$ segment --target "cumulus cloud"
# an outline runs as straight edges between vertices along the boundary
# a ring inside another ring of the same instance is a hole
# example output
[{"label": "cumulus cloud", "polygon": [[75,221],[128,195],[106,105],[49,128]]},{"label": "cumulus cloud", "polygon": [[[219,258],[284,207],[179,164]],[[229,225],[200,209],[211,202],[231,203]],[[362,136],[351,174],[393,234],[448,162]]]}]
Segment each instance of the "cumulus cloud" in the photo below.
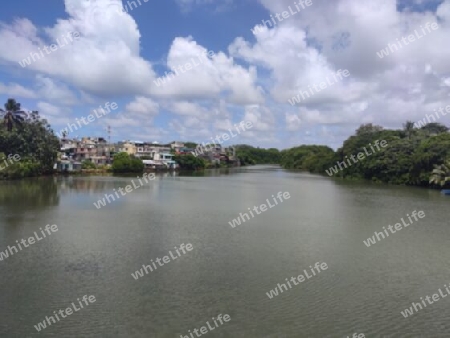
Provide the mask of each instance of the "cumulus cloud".
[{"label": "cumulus cloud", "polygon": [[[155,61],[145,59],[141,54],[141,31],[132,16],[121,12],[121,0],[65,0],[67,19],[57,19],[51,27],[40,27],[25,17],[0,25],[0,43],[5,47],[0,55],[0,62],[13,69],[17,77],[35,80],[32,84],[15,81],[0,84],[0,93],[20,98],[39,99],[38,107],[51,116],[62,118],[71,112],[67,107],[121,99],[126,103],[120,113],[105,117],[105,122],[124,133],[153,137],[170,137],[200,141],[207,139],[243,120],[250,120],[254,126],[238,141],[267,146],[297,143],[324,143],[336,146],[355,131],[358,124],[372,122],[388,127],[400,127],[407,119],[416,120],[440,107],[450,104],[450,45],[448,41],[450,30],[450,1],[342,0],[314,0],[312,5],[270,28],[261,25],[251,38],[237,37],[227,47],[219,51],[194,36],[172,36],[169,49],[163,52],[165,70],[156,72]],[[294,107],[287,101],[310,86],[324,81],[339,69],[347,69],[351,76],[319,92]],[[440,28],[383,58],[378,57],[377,52],[428,23],[437,22]],[[79,38],[23,68],[19,62],[49,45],[66,38],[75,32],[79,33]],[[293,4],[292,0],[258,0],[268,13],[260,20],[267,20],[270,14],[285,11]],[[232,2],[227,0],[176,0],[184,10],[196,6],[218,7]],[[166,78],[164,85],[157,80],[175,69],[179,73]],[[164,122],[156,127],[151,124],[158,115],[164,116]],[[450,121],[449,116],[440,119],[444,124]],[[249,24],[247,33],[256,26]]]},{"label": "cumulus cloud", "polygon": [[[4,61],[17,65],[33,53],[37,55],[34,61],[22,69],[23,72],[36,72],[71,84],[81,90],[100,96],[124,96],[128,94],[146,93],[147,84],[153,80],[155,75],[151,63],[143,59],[139,54],[139,44],[140,34],[133,18],[128,14],[122,14],[114,9],[121,7],[121,0],[99,0],[92,2],[85,0],[65,0],[66,11],[70,19],[59,19],[54,26],[45,28],[42,33],[29,19],[18,19],[11,24],[5,24],[0,29],[0,43],[11,47],[2,52],[0,58]],[[58,49],[49,53],[45,51],[45,47],[52,44],[61,45]],[[75,33],[79,34],[79,38],[69,39]]]},{"label": "cumulus cloud", "polygon": [[253,103],[263,102],[263,97],[261,91],[255,84],[257,77],[256,67],[250,67],[247,69],[242,66],[235,63],[233,59],[222,52],[216,53],[200,45],[190,37],[185,38],[179,37],[174,39],[168,54],[167,61],[167,66],[175,75],[168,76],[166,71],[166,82],[159,86],[153,81],[152,93],[157,96],[164,97],[171,97],[177,99],[191,98],[204,99],[215,99],[218,95],[227,93],[227,99],[229,102],[243,105]]},{"label": "cumulus cloud", "polygon": [[108,115],[102,118],[105,123],[113,127],[118,127],[123,128],[132,134],[134,134],[133,129],[125,129],[128,127],[142,127],[151,126],[154,117],[159,114],[160,106],[159,104],[150,98],[141,96],[136,96],[134,100],[128,103],[125,108]]},{"label": "cumulus cloud", "polygon": [[[389,127],[399,127],[407,119],[418,119],[449,101],[448,85],[450,46],[447,42],[450,31],[450,0],[443,1],[435,11],[424,11],[400,10],[395,0],[368,1],[338,0],[333,2],[317,0],[311,6],[271,28],[259,26],[259,32],[255,32],[253,41],[238,37],[229,47],[230,54],[269,72],[270,80],[264,82],[274,102],[271,107],[285,105],[287,100],[310,85],[321,82],[331,73],[339,69],[348,69],[351,75],[349,79],[335,84],[306,100],[296,107],[286,107],[285,118],[287,131],[300,131],[313,125],[339,125],[348,129],[347,134],[341,133],[340,137],[346,137],[353,132],[353,124],[373,122]],[[438,22],[440,28],[381,60],[376,52],[401,38],[421,29],[428,22]],[[289,0],[272,1],[259,0],[272,13],[280,13],[288,9],[293,3]],[[304,135],[301,141],[321,143],[322,133],[315,133],[316,138]]]}]

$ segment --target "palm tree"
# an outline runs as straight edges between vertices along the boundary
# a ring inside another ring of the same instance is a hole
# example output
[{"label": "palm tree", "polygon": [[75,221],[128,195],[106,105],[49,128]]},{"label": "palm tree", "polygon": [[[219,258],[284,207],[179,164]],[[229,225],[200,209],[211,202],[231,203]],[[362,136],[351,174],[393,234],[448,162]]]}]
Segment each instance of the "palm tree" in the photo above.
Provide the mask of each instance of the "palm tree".
[{"label": "palm tree", "polygon": [[6,111],[4,115],[4,123],[7,128],[8,132],[11,132],[15,123],[21,125],[24,120],[23,116],[19,113],[21,106],[21,104],[15,101],[17,100],[10,98],[9,98],[5,104],[4,105]]},{"label": "palm tree", "polygon": [[10,111],[14,112],[22,110],[21,109],[21,104],[15,101],[17,100],[10,98],[9,98],[5,104],[4,105],[6,111]]},{"label": "palm tree", "polygon": [[446,185],[446,183],[450,181],[450,161],[447,161],[446,164],[439,165],[435,165],[435,169],[432,172],[429,183],[432,184],[441,185],[442,187]]}]

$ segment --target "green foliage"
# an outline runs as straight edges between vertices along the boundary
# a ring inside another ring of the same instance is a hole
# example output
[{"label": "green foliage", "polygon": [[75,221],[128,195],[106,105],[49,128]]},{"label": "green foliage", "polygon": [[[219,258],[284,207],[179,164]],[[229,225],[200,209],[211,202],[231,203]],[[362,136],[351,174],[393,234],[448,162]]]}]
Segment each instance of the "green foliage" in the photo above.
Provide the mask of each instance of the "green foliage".
[{"label": "green foliage", "polygon": [[242,165],[267,164],[279,164],[281,159],[281,154],[279,150],[274,148],[267,149],[261,148],[256,148],[249,145],[236,145],[236,155],[239,159]]},{"label": "green foliage", "polygon": [[443,133],[448,132],[449,128],[439,123],[429,123],[421,128],[420,130],[425,132],[429,135],[434,134],[439,134]]},{"label": "green foliage", "polygon": [[114,155],[112,167],[112,171],[115,173],[135,173],[133,172],[140,173],[144,171],[144,165],[142,161],[134,156],[130,155],[125,152],[121,152]]},{"label": "green foliage", "polygon": [[[349,179],[363,179],[394,184],[428,186],[432,184],[445,184],[450,181],[449,174],[446,170],[450,164],[446,161],[450,156],[450,134],[447,127],[437,123],[431,123],[419,129],[415,128],[413,122],[407,121],[401,130],[385,130],[379,126],[368,124],[360,126],[354,135],[345,140],[342,147],[335,152],[330,148],[322,146],[311,146],[305,145],[282,151],[281,165],[285,168],[307,170],[318,173],[325,173],[325,170],[335,166],[338,162],[352,163],[336,175]],[[387,146],[379,149],[374,145],[377,140],[387,142]],[[350,159],[352,155],[356,158],[359,153],[365,154],[363,159],[355,162]],[[447,163],[446,167],[441,163]],[[366,155],[365,151],[371,154]]]},{"label": "green foliage", "polygon": [[206,163],[204,159],[195,156],[191,154],[187,154],[189,155],[178,155],[174,156],[174,161],[176,161],[179,165],[181,170],[200,170],[205,168],[206,167]]},{"label": "green foliage", "polygon": [[291,169],[298,169],[307,170],[314,173],[323,173],[330,165],[333,161],[335,155],[333,150],[327,146],[309,145],[304,145],[281,151],[281,164],[284,168]]},{"label": "green foliage", "polygon": [[82,163],[82,169],[95,169],[98,167],[90,160],[84,160]]},{"label": "green foliage", "polygon": [[41,168],[39,164],[29,159],[21,159],[18,161],[12,161],[8,160],[6,155],[0,152],[0,165],[2,169],[0,171],[0,179],[13,178],[13,179],[34,176],[41,174]]},{"label": "green foliage", "polygon": [[21,104],[17,102],[16,101],[15,99],[11,98],[10,97],[4,105],[6,111],[10,111],[14,112],[15,111],[19,111],[21,108]]},{"label": "green foliage", "polygon": [[[342,161],[352,155],[356,155],[360,152],[364,152],[364,147],[373,154],[343,170],[341,176],[347,178],[361,178],[386,183],[408,185],[428,186],[430,173],[433,169],[434,165],[444,163],[445,159],[450,157],[450,134],[444,130],[447,127],[437,124],[428,125],[418,130],[408,120],[404,125],[403,130],[387,130],[375,129],[367,133],[358,133],[345,141],[342,148],[337,151],[337,160]],[[388,144],[386,148],[373,152],[370,145],[374,145],[376,140],[386,140]],[[330,167],[336,163],[330,163]]]},{"label": "green foliage", "polygon": [[443,187],[448,183],[446,182],[450,182],[450,161],[447,161],[446,164],[436,165],[435,164],[435,168],[432,172],[432,174],[429,181],[430,184],[434,184],[439,185]]},{"label": "green foliage", "polygon": [[[7,112],[4,117],[8,119],[7,123],[0,123],[0,153],[16,155],[20,156],[21,160],[13,165],[4,170],[0,174],[2,178],[9,177],[13,178],[20,177],[35,176],[49,173],[53,171],[53,166],[57,159],[57,154],[59,150],[59,140],[54,134],[52,129],[45,119],[40,120],[38,112],[34,112],[33,117],[25,121],[18,119],[22,122],[16,124],[14,114],[7,117],[9,113],[12,113],[20,109],[20,104],[13,99],[9,99],[5,106]],[[8,123],[12,121],[12,124]]]}]

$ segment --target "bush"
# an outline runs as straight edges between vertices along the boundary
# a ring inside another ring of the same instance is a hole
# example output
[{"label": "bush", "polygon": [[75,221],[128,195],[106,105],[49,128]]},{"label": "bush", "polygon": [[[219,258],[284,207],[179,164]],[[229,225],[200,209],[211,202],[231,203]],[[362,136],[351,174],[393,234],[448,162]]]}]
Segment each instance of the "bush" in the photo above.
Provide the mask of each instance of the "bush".
[{"label": "bush", "polygon": [[86,160],[82,162],[82,169],[97,169],[97,167],[93,162],[89,160]]},{"label": "bush", "polygon": [[203,169],[206,167],[206,163],[204,159],[195,156],[191,154],[187,154],[189,155],[178,155],[174,157],[174,160],[179,164],[180,168],[180,169],[187,170],[194,170]]},{"label": "bush", "polygon": [[[19,162],[9,163],[8,161],[8,166],[0,171],[0,179],[19,178],[38,176],[42,174],[42,168],[41,164],[28,158],[19,160]],[[0,163],[4,168],[5,166],[0,153]]]},{"label": "bush", "polygon": [[112,169],[113,173],[126,173],[143,172],[144,168],[144,165],[141,159],[123,152],[115,155],[113,160]]}]

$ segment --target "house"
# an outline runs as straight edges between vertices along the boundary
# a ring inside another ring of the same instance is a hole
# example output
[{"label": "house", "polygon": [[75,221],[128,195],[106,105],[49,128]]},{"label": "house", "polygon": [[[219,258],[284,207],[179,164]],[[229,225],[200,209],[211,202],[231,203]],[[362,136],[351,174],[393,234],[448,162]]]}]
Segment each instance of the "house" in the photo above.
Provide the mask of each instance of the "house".
[{"label": "house", "polygon": [[110,164],[115,153],[117,153],[118,148],[114,145],[109,144],[104,138],[95,138],[85,137],[80,140],[63,138],[60,141],[61,145],[59,157],[62,160],[72,160],[80,163],[86,160],[92,161],[95,165],[106,164]]},{"label": "house", "polygon": [[184,143],[180,142],[174,142],[169,146],[171,146],[171,150],[172,148],[175,152],[179,152],[180,150],[180,149],[185,147]]},{"label": "house", "polygon": [[129,141],[122,141],[124,142],[119,142],[118,147],[118,152],[125,152],[130,155],[135,155],[137,151],[135,143],[133,143]]},{"label": "house", "polygon": [[80,172],[82,166],[80,162],[78,162],[71,160],[61,160],[56,164],[56,168],[55,168],[57,171],[62,173],[67,172]]},{"label": "house", "polygon": [[174,155],[167,153],[156,153],[154,158],[152,159],[159,165],[163,165],[165,168],[174,169],[178,168],[178,164],[173,159]]}]

